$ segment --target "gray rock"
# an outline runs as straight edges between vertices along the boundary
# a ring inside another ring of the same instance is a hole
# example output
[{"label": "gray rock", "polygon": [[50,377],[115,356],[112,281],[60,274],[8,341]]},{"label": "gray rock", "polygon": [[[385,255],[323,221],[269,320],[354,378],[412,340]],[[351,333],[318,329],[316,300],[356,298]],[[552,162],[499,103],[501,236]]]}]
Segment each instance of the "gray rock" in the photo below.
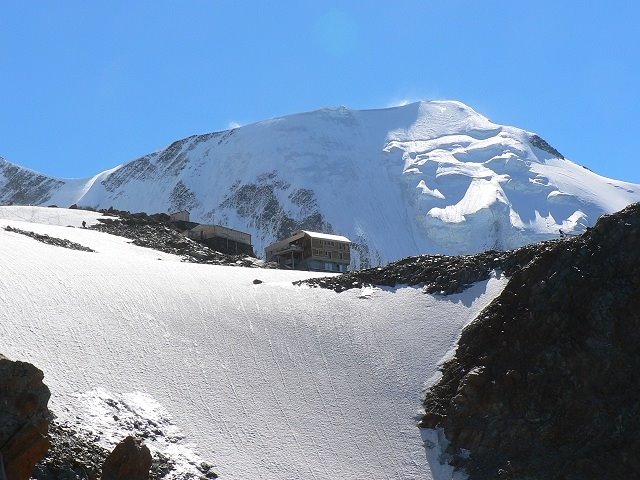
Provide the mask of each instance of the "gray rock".
[{"label": "gray rock", "polygon": [[640,467],[640,349],[640,204],[633,204],[617,214],[602,217],[595,227],[581,236],[551,244],[526,266],[514,273],[505,289],[463,332],[454,358],[442,367],[442,379],[427,392],[422,428],[442,427],[449,444],[447,451],[453,465],[466,471],[471,479],[616,479],[639,478]]}]

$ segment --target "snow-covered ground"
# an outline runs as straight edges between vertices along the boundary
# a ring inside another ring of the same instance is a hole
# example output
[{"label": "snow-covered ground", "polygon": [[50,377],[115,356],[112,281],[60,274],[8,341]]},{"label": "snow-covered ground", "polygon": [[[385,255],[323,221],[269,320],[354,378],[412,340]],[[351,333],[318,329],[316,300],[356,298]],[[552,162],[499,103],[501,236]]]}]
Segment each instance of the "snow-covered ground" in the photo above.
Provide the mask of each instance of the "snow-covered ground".
[{"label": "snow-covered ground", "polygon": [[[188,462],[211,461],[223,479],[432,479],[418,423],[424,383],[435,375],[438,361],[453,347],[462,327],[502,290],[505,280],[495,278],[475,285],[462,294],[443,297],[427,295],[415,288],[336,292],[292,286],[291,282],[314,275],[307,272],[250,269],[182,263],[177,257],[130,245],[125,239],[78,227],[82,221],[95,222],[95,213],[31,207],[1,207],[0,212],[0,353],[33,363],[43,370],[52,392],[50,407],[64,420],[85,426],[107,447],[133,429],[156,427],[163,435],[149,435],[150,446],[184,460],[183,471],[189,471]],[[95,249],[96,253],[76,251],[41,243],[3,228],[7,225],[67,239]],[[252,284],[257,277],[265,283]]]}]

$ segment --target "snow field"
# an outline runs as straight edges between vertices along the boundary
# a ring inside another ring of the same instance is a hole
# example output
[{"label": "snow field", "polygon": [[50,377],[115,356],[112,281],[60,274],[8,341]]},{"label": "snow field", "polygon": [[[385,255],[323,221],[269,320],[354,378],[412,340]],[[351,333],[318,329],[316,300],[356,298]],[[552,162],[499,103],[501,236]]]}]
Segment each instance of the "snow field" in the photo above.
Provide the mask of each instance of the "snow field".
[{"label": "snow field", "polygon": [[422,253],[467,254],[492,249],[508,249],[560,236],[560,230],[568,234],[580,234],[602,214],[617,211],[630,203],[640,201],[640,186],[602,177],[558,155],[530,132],[494,123],[471,108],[457,101],[431,101],[378,110],[351,110],[341,107],[285,116],[225,131],[184,138],[158,151],[89,178],[72,180],[56,179],[49,196],[33,196],[46,204],[70,205],[75,204],[152,213],[189,209],[193,221],[222,224],[251,234],[256,254],[264,257],[264,247],[282,238],[281,219],[318,222],[316,228],[347,236],[358,246],[351,254],[354,266],[379,264]]},{"label": "snow field", "polygon": [[[424,382],[435,374],[438,361],[454,346],[461,328],[501,291],[505,280],[496,278],[477,284],[460,295],[441,297],[426,295],[416,288],[370,289],[342,293],[294,286],[290,282],[314,275],[307,272],[261,270],[181,263],[129,244],[119,238],[97,232],[59,226],[42,211],[39,224],[10,219],[11,210],[0,210],[0,352],[13,358],[32,362],[45,371],[45,381],[52,390],[51,408],[63,419],[98,429],[106,445],[116,441],[118,427],[124,436],[132,421],[123,426],[108,420],[101,398],[115,398],[143,404],[136,411],[149,414],[170,430],[168,437],[184,438],[183,459],[202,458],[215,464],[214,470],[226,479],[432,479],[421,434],[416,425],[419,416]],[[3,229],[5,223],[69,239],[97,249],[96,253],[78,252],[48,245]],[[255,277],[266,283],[253,285]]]}]

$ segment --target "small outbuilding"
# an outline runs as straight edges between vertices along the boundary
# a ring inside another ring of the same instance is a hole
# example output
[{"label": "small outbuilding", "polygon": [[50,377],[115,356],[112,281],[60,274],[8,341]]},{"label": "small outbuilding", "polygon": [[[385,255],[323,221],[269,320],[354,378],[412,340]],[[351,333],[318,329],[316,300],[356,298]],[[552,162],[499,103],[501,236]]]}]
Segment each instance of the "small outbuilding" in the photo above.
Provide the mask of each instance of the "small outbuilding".
[{"label": "small outbuilding", "polygon": [[282,266],[293,269],[333,272],[346,272],[350,263],[350,246],[351,242],[347,237],[311,231],[301,230],[294,232],[291,236],[267,246],[265,250],[267,261],[276,262]]},{"label": "small outbuilding", "polygon": [[170,220],[172,222],[189,222],[190,214],[191,213],[187,210],[184,210],[172,213],[169,214]]},{"label": "small outbuilding", "polygon": [[235,254],[254,255],[251,240],[251,235],[247,233],[243,232],[219,225],[214,225],[200,224],[185,232],[186,236],[192,239],[204,244],[217,251],[229,254]]}]

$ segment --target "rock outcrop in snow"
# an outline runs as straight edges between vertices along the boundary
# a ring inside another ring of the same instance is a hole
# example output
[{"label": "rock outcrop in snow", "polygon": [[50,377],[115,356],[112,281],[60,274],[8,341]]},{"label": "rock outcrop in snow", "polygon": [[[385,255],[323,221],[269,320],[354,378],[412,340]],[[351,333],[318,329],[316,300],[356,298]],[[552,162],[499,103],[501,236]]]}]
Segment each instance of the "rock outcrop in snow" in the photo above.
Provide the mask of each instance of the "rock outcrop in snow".
[{"label": "rock outcrop in snow", "polygon": [[256,253],[262,256],[264,246],[299,228],[346,234],[353,242],[354,266],[373,266],[403,257],[426,253],[467,254],[492,249],[504,250],[566,234],[580,234],[602,214],[616,211],[640,199],[640,185],[606,179],[568,160],[539,136],[517,128],[495,124],[463,103],[452,101],[432,101],[379,110],[357,111],[344,108],[326,109],[273,119],[226,131],[188,137],[160,150],[87,179],[71,180],[49,178],[0,160],[0,202],[91,206],[132,211],[161,212],[189,209],[194,221],[217,223],[251,233]]},{"label": "rock outcrop in snow", "polygon": [[58,423],[55,419],[50,423],[48,435],[51,445],[45,456],[37,463],[31,475],[31,480],[49,480],[70,479],[99,480],[102,465],[109,451],[94,442],[95,434],[90,437],[81,435],[74,429],[68,425]]},{"label": "rock outcrop in snow", "polygon": [[102,468],[101,480],[148,480],[152,462],[151,452],[140,440],[128,435],[125,439],[120,442],[108,456]]},{"label": "rock outcrop in snow", "polygon": [[248,255],[235,255],[227,254],[216,251],[204,244],[189,238],[181,233],[181,227],[170,221],[168,215],[162,214],[148,215],[142,212],[133,214],[110,209],[102,212],[109,216],[102,218],[98,218],[98,223],[88,228],[130,239],[134,245],[140,246],[175,255],[181,256],[183,261],[194,263],[200,263],[214,265],[240,266],[252,268],[280,268],[276,263],[264,261]]},{"label": "rock outcrop in snow", "polygon": [[640,204],[635,204],[618,213],[604,217],[584,235],[553,244],[523,269],[515,273],[501,294],[463,332],[454,357],[443,366],[441,379],[427,393],[422,427],[444,430],[444,451],[440,459],[467,472],[471,480],[506,479],[530,480],[539,479],[636,478],[640,470],[638,420],[640,413],[640,294]]},{"label": "rock outcrop in snow", "polygon": [[399,285],[422,286],[423,293],[446,295],[462,292],[476,283],[488,279],[498,271],[510,277],[546,250],[553,249],[560,240],[551,240],[529,245],[517,249],[504,252],[490,251],[467,256],[427,255],[406,258],[383,266],[355,271],[336,276],[317,278],[296,282],[297,285],[308,285],[314,287],[328,288],[340,293],[352,289],[358,289],[376,286],[395,287]]}]

